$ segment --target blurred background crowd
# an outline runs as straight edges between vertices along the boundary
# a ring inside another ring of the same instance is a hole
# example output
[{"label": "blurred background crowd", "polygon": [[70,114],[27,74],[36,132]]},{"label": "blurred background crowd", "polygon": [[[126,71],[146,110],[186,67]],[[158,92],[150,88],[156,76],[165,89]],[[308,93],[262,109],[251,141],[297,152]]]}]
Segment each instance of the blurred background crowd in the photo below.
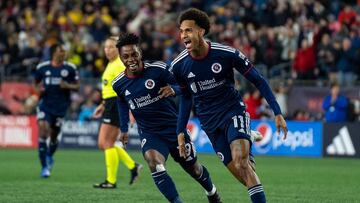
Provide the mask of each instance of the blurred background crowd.
[{"label": "blurred background crowd", "polygon": [[[360,1],[352,0],[318,0],[206,0],[83,0],[9,0],[0,2],[0,71],[2,82],[0,109],[1,113],[33,114],[36,97],[32,97],[31,89],[24,95],[15,90],[8,92],[3,81],[15,81],[30,82],[32,72],[38,63],[49,59],[49,46],[58,41],[63,42],[68,50],[68,61],[77,65],[83,85],[80,92],[73,95],[73,102],[68,116],[73,119],[88,120],[96,105],[102,100],[99,90],[99,79],[107,63],[103,51],[103,40],[110,35],[117,35],[121,32],[136,32],[142,39],[143,56],[147,60],[162,60],[169,64],[183,48],[178,35],[177,18],[181,11],[190,7],[195,7],[207,12],[210,17],[212,25],[208,40],[227,44],[240,50],[254,63],[259,71],[271,82],[278,100],[287,118],[298,120],[322,119],[321,115],[311,115],[304,107],[290,113],[287,112],[288,93],[294,85],[321,87],[327,86],[336,81],[343,88],[355,87],[359,85],[360,73]],[[268,118],[272,116],[269,108],[258,92],[246,84],[241,76],[236,75],[237,88],[242,92],[252,118]],[[349,107],[354,120],[359,120],[359,93],[353,95]],[[5,99],[10,96],[20,106],[15,112]]]}]

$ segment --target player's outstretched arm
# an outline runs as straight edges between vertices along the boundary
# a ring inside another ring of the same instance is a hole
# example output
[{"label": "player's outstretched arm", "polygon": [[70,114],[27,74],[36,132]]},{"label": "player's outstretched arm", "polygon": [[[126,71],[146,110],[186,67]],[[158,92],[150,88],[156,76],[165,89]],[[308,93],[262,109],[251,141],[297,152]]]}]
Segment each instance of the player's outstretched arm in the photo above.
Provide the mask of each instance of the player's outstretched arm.
[{"label": "player's outstretched arm", "polygon": [[279,105],[270,87],[264,78],[257,72],[255,68],[251,68],[244,76],[252,83],[257,87],[261,94],[266,100],[272,109],[275,115],[275,123],[278,131],[280,134],[280,130],[282,130],[284,135],[282,139],[286,139],[287,135],[287,127],[286,122],[281,113],[281,110]]},{"label": "player's outstretched arm", "polygon": [[129,109],[127,104],[124,98],[120,96],[118,96],[117,99],[118,111],[119,115],[119,121],[120,126],[119,127],[121,131],[119,139],[123,144],[124,146],[125,149],[128,142],[128,124],[130,120],[129,115]]}]

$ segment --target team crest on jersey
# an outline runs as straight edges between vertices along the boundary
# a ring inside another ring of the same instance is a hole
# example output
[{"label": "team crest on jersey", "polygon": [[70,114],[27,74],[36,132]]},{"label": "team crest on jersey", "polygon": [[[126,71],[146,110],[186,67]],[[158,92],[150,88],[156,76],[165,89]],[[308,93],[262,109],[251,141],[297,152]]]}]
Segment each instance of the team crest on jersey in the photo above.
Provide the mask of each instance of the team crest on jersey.
[{"label": "team crest on jersey", "polygon": [[51,70],[50,72],[49,70],[45,72],[46,77],[47,76],[50,76],[51,74]]},{"label": "team crest on jersey", "polygon": [[67,77],[69,73],[68,70],[64,70],[66,69],[62,70],[60,74],[61,74],[62,77]]},{"label": "team crest on jersey", "polygon": [[191,86],[191,90],[195,93],[197,93],[197,88],[195,83],[193,83],[195,82],[191,83],[190,88]]},{"label": "team crest on jersey", "polygon": [[128,101],[130,108],[130,109],[134,110],[135,109],[135,105],[132,100],[130,100]]},{"label": "team crest on jersey", "polygon": [[145,87],[148,89],[153,89],[155,85],[155,84],[154,80],[150,79],[149,79],[145,81]]},{"label": "team crest on jersey", "polygon": [[224,161],[224,156],[221,152],[217,152],[218,157],[222,160],[220,161]]},{"label": "team crest on jersey", "polygon": [[217,63],[213,63],[215,64],[212,64],[211,68],[214,73],[218,73],[221,72],[222,68],[221,64]]},{"label": "team crest on jersey", "polygon": [[108,80],[104,79],[103,82],[103,83],[105,87],[108,83]]}]

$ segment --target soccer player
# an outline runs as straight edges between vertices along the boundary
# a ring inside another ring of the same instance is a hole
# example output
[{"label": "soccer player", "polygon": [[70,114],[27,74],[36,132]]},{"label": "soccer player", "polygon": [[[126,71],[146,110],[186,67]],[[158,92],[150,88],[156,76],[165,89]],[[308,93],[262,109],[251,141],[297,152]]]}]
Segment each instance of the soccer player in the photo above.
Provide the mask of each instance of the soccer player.
[{"label": "soccer player", "polygon": [[229,171],[243,184],[248,188],[248,192],[252,202],[257,203],[262,202],[266,202],[265,193],[258,177],[253,167],[251,152],[250,125],[250,118],[246,110],[240,94],[234,87],[234,75],[233,68],[240,72],[243,76],[255,85],[268,102],[275,114],[275,121],[278,131],[283,130],[285,140],[287,132],[286,122],[281,114],[280,108],[269,86],[265,80],[257,71],[247,58],[239,51],[233,48],[205,40],[204,36],[209,32],[210,24],[208,16],[203,12],[197,9],[192,8],[183,12],[179,18],[181,40],[182,40],[186,48],[171,64],[171,69],[183,92],[180,99],[180,106],[177,129],[180,155],[184,157],[186,151],[184,139],[187,124],[192,104],[192,98],[193,96],[195,108],[202,126],[209,138],[215,151]]},{"label": "soccer player", "polygon": [[[174,101],[167,96],[174,96],[175,92],[180,93],[180,89],[172,75],[167,69],[168,67],[165,63],[158,61],[151,63],[143,62],[139,43],[140,39],[136,35],[127,33],[120,36],[117,46],[119,50],[120,57],[127,69],[115,79],[113,83],[113,87],[119,98],[122,116],[120,116],[121,122],[126,122],[126,111],[130,108],[138,124],[142,151],[144,158],[147,162],[151,172],[154,182],[162,194],[166,197],[169,202],[174,202],[178,203],[182,202],[177,191],[174,183],[166,171],[165,163],[169,154],[169,152],[176,162],[204,188],[209,202],[221,202],[215,186],[212,183],[209,173],[206,168],[198,163],[196,153],[194,148],[187,133],[184,136],[184,144],[187,149],[184,160],[179,155],[176,132],[177,118],[177,110]],[[121,139],[126,143],[128,136],[125,130],[121,135]]]},{"label": "soccer player", "polygon": [[[42,169],[41,172],[41,177],[46,178],[50,176],[50,171],[53,166],[54,161],[53,156],[58,146],[58,135],[61,129],[61,123],[71,102],[70,98],[71,90],[79,90],[78,72],[75,65],[65,61],[66,56],[66,52],[63,45],[56,43],[50,47],[51,60],[43,62],[38,65],[34,74],[34,86],[40,96],[40,100],[38,105],[37,112],[39,135],[38,151]],[[50,138],[49,147],[46,140]]]},{"label": "soccer player", "polygon": [[106,57],[109,61],[109,62],[102,76],[102,96],[103,102],[98,106],[93,114],[93,118],[100,118],[102,115],[102,122],[99,133],[98,141],[98,145],[101,150],[104,150],[105,155],[106,171],[107,178],[104,182],[92,185],[94,188],[107,189],[111,189],[116,188],[117,173],[119,161],[122,161],[131,173],[130,185],[136,181],[138,177],[138,173],[142,166],[142,165],[135,163],[133,159],[129,155],[116,141],[120,133],[119,128],[120,127],[122,132],[127,132],[127,122],[120,126],[119,120],[119,116],[117,104],[117,96],[111,85],[114,78],[126,69],[119,57],[119,54],[116,45],[117,37],[110,37],[105,40],[104,46],[104,50]]}]

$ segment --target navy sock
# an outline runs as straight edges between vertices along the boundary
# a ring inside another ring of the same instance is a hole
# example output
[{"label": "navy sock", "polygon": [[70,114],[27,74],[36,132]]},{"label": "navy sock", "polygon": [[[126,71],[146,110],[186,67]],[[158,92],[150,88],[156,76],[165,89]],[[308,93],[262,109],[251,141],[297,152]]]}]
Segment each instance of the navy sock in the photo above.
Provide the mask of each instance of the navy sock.
[{"label": "navy sock", "polygon": [[174,202],[175,200],[179,199],[178,195],[179,196],[174,183],[171,178],[167,173],[166,171],[162,171],[160,172],[156,172],[152,173],[153,180],[160,191],[170,202]]},{"label": "navy sock", "polygon": [[50,141],[49,149],[48,154],[49,156],[53,156],[53,155],[57,149],[58,145],[58,141],[57,140],[54,142]]},{"label": "navy sock", "polygon": [[[206,168],[207,167],[202,166],[202,175],[201,173],[200,177],[195,178],[197,182],[199,182],[202,186],[207,192],[207,193],[211,193],[213,188],[213,184],[208,171]],[[208,195],[212,195],[214,194],[210,194]]]},{"label": "navy sock", "polygon": [[46,139],[40,138],[39,137],[38,145],[38,149],[39,157],[41,164],[42,168],[48,167],[47,166],[46,159],[47,150],[47,146]]},{"label": "navy sock", "polygon": [[257,184],[259,185],[256,185],[248,189],[248,192],[251,199],[252,203],[266,203],[265,193],[264,192],[263,188],[261,184]]}]

